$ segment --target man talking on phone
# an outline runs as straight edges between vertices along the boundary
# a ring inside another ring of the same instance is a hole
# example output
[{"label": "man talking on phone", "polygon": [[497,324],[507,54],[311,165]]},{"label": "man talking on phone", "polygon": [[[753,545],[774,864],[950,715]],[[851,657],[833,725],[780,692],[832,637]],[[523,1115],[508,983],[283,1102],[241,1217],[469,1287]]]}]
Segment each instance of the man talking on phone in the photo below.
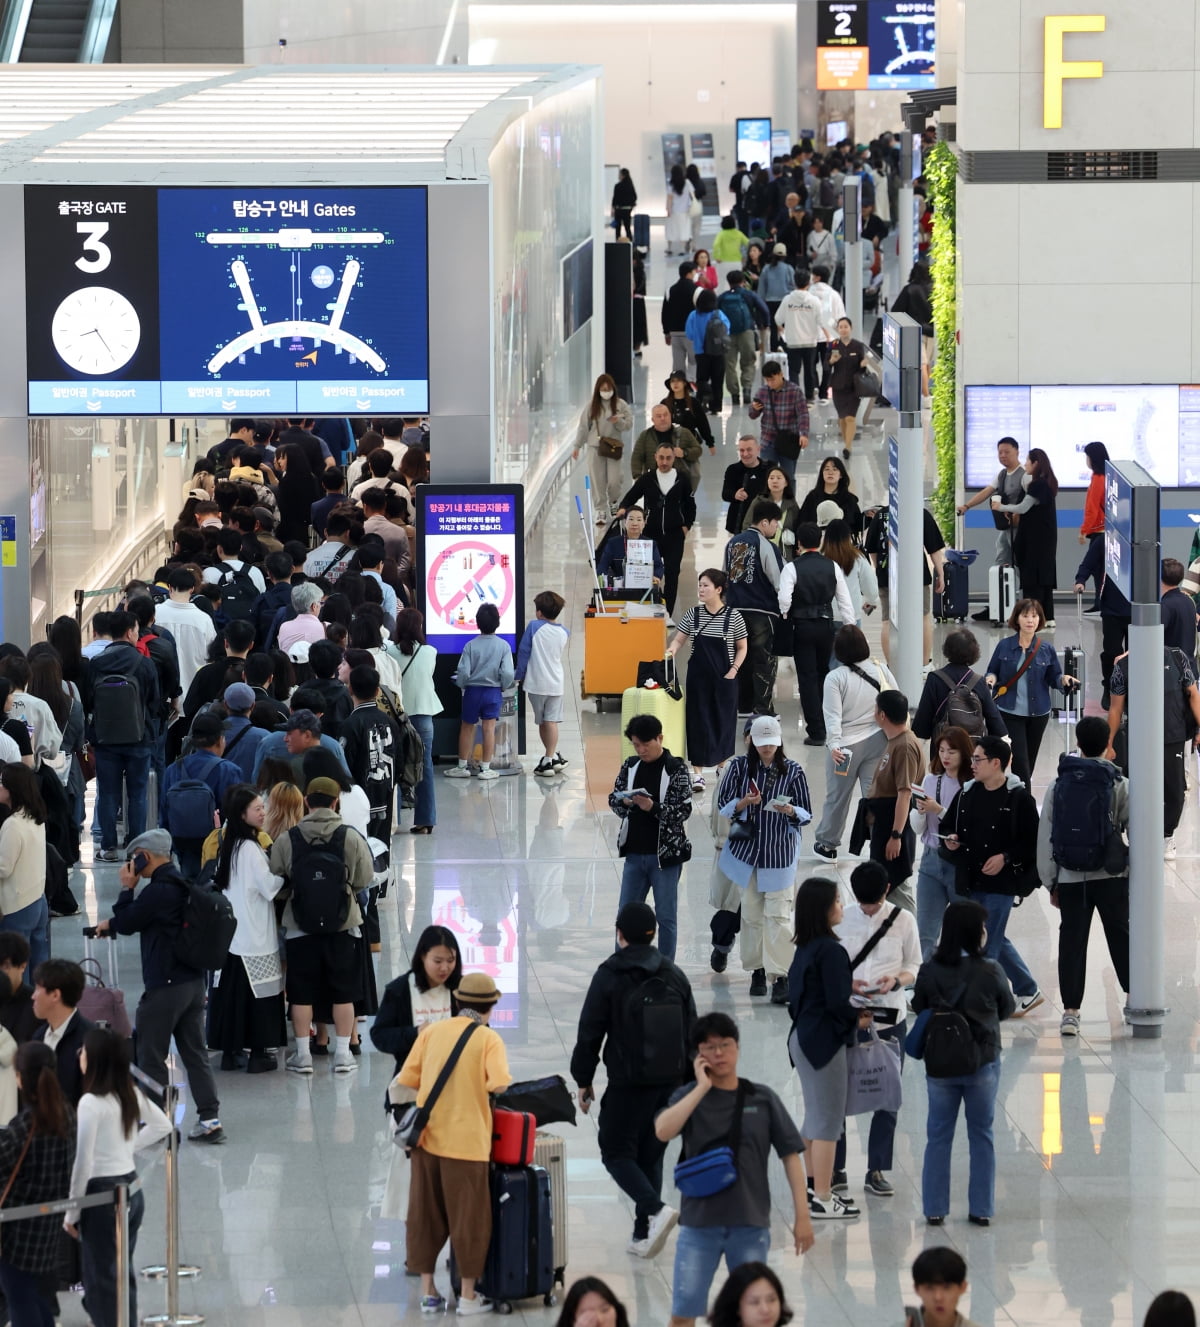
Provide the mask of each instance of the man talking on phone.
[{"label": "man talking on phone", "polygon": [[[97,923],[97,935],[139,933],[144,991],[135,1014],[137,1064],[141,1070],[165,1086],[168,1081],[166,1059],[173,1036],[187,1072],[188,1084],[200,1121],[188,1135],[190,1140],[211,1143],[224,1142],[214,1077],[206,1049],[204,1024],[205,972],[184,965],[176,956],[175,941],[183,925],[188,888],[174,863],[170,833],[157,828],[141,834],[128,845],[127,858],[117,873],[122,892],[114,903],[112,920]],[[139,880],[147,883],[137,892]]]}]

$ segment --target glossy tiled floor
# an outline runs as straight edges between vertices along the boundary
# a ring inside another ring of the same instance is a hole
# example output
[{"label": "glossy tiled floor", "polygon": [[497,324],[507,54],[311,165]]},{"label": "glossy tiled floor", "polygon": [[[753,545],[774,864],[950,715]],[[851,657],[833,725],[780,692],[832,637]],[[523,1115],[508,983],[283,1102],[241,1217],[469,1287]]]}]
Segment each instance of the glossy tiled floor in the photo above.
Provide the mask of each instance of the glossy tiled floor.
[{"label": "glossy tiled floor", "polygon": [[[1015,915],[1010,930],[1049,998],[1032,1017],[1007,1027],[997,1128],[998,1218],[987,1232],[965,1224],[965,1151],[956,1151],[955,1208],[943,1231],[926,1232],[918,1202],[925,1096],[921,1073],[906,1072],[892,1199],[863,1198],[860,1221],[819,1229],[815,1248],[801,1262],[787,1250],[782,1170],[773,1167],[775,1263],[802,1320],[825,1327],[866,1327],[902,1321],[911,1260],[924,1244],[950,1242],[963,1250],[970,1267],[969,1315],[980,1324],[1128,1324],[1140,1320],[1151,1294],[1171,1283],[1190,1290],[1200,1281],[1195,1251],[1200,1222],[1200,1126],[1193,1096],[1198,1072],[1196,812],[1188,807],[1178,861],[1168,868],[1167,922],[1170,1017],[1162,1042],[1132,1042],[1121,1021],[1121,1001],[1096,927],[1081,1038],[1065,1045],[1057,1034],[1056,919],[1044,897],[1035,897]],[[418,1321],[417,1283],[404,1275],[405,1164],[389,1143],[381,1105],[391,1059],[367,1053],[355,1078],[219,1075],[227,1144],[212,1149],[186,1143],[182,1160],[183,1256],[204,1274],[183,1288],[183,1305],[215,1324],[355,1327]],[[617,717],[569,695],[563,749],[570,762],[557,781],[507,777],[489,786],[438,781],[440,826],[432,838],[396,838],[402,886],[385,904],[380,984],[405,969],[410,938],[433,919],[456,927],[469,965],[488,969],[506,992],[501,1023],[516,1076],[566,1071],[581,999],[593,970],[610,949],[620,872],[606,797],[620,759]],[[597,1273],[612,1282],[642,1327],[667,1321],[673,1244],[652,1264],[624,1254],[632,1214],[599,1163],[594,1118],[582,1118],[568,1138],[570,1274]],[[748,998],[748,980],[737,970],[717,978],[708,970],[707,897],[712,844],[699,802],[689,828],[696,852],[681,885],[679,960],[692,980],[700,1009],[725,1009],[741,1021],[744,1073],[772,1085],[798,1114],[798,1087],[785,1057],[786,1013]],[[572,495],[583,476],[578,469],[553,503],[529,550],[528,589],[559,588],[571,604],[569,674],[580,673],[586,577]],[[718,480],[745,417],[726,411],[722,453],[705,459],[698,526],[684,574],[718,561],[723,539]],[[162,1173],[148,1174],[148,1211],[137,1262],[162,1257]],[[863,504],[882,494],[881,441],[866,439],[851,468]],[[75,873],[90,917],[106,913],[116,890],[114,867]],[[657,400],[666,352],[656,345],[639,375]],[[73,956],[81,944],[75,922],[54,923],[55,952]],[[786,733],[796,733],[791,673],[784,669],[779,688]],[[138,989],[136,945],[118,942],[131,1003]],[[849,1168],[853,1191],[860,1194],[865,1141],[854,1127]],[[1062,746],[1052,729],[1037,776],[1043,784]],[[824,777],[811,753],[795,743],[819,800]],[[161,1288],[143,1288],[142,1311],[157,1310]],[[534,1322],[554,1321],[536,1300],[523,1311]],[[80,1305],[67,1297],[63,1322],[82,1323]],[[1089,622],[1084,640],[1095,656],[1097,631]]]}]

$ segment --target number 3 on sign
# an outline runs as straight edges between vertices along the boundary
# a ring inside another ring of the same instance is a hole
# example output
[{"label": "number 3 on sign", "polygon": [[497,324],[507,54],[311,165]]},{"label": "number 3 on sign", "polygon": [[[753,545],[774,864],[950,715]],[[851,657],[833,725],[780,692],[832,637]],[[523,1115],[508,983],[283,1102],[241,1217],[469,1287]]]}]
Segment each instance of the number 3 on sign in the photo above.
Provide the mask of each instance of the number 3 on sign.
[{"label": "number 3 on sign", "polygon": [[112,252],[108,245],[102,242],[103,238],[109,231],[109,222],[78,222],[76,228],[78,233],[84,237],[82,244],[84,256],[76,260],[75,265],[81,271],[92,274],[103,272],[111,264]]}]

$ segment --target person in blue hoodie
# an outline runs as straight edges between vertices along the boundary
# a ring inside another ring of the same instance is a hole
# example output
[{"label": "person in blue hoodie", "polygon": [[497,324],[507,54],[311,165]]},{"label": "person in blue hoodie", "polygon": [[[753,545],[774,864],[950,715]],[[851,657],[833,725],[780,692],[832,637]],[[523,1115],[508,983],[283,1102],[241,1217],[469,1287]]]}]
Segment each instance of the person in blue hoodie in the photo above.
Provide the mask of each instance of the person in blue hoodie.
[{"label": "person in blue hoodie", "polygon": [[495,724],[500,714],[503,692],[514,685],[515,675],[513,656],[508,644],[496,635],[500,622],[499,610],[493,603],[483,603],[477,612],[475,622],[481,634],[466,644],[454,678],[463,694],[457,765],[445,771],[448,778],[469,778],[471,773],[467,763],[473,746],[476,723],[482,728],[482,752],[478,777],[483,780],[495,780],[500,775],[490,767],[495,745]]},{"label": "person in blue hoodie", "polygon": [[701,289],[696,296],[695,308],[686,320],[685,334],[696,350],[696,395],[712,414],[721,414],[726,354],[729,345],[730,321],[717,307],[717,297],[713,291]]}]

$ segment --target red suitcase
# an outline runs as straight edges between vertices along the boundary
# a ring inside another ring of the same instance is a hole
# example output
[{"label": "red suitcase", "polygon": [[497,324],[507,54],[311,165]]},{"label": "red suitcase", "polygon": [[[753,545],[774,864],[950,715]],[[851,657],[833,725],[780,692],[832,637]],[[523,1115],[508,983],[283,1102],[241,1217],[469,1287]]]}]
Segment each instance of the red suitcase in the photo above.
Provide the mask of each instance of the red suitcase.
[{"label": "red suitcase", "polygon": [[532,1164],[535,1145],[536,1120],[533,1114],[496,1108],[493,1118],[493,1140],[491,1160],[501,1165],[526,1166]]}]

